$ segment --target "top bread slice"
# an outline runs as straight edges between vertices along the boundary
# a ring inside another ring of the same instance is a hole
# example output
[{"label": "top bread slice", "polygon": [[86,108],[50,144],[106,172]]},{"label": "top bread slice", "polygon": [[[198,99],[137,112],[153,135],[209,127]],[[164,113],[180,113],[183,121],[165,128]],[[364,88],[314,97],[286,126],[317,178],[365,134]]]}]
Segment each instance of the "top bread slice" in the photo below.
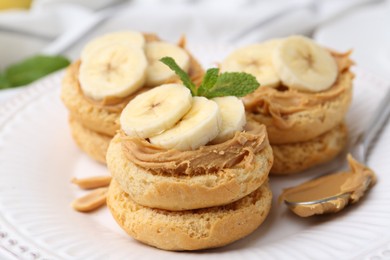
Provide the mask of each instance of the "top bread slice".
[{"label": "top bread slice", "polygon": [[127,159],[122,149],[120,136],[118,133],[110,143],[108,150],[106,159],[108,168],[113,177],[120,185],[125,192],[137,203],[149,207],[176,211],[181,210],[194,209],[227,204],[237,200],[247,195],[262,185],[267,179],[273,160],[272,150],[268,142],[264,148],[259,153],[255,155],[254,162],[249,168],[242,165],[237,165],[232,168],[222,169],[217,172],[210,174],[184,175],[176,174],[169,175],[157,174],[147,169],[142,168]]},{"label": "top bread slice", "polygon": [[248,120],[253,120],[265,125],[266,125],[269,139],[271,144],[286,144],[303,142],[308,141],[329,131],[341,123],[344,119],[352,100],[352,82],[354,75],[350,72],[345,72],[340,76],[339,83],[345,85],[346,90],[336,97],[334,99],[326,101],[316,106],[311,107],[304,110],[283,116],[283,119],[288,127],[279,127],[272,115],[247,111],[247,116]]}]

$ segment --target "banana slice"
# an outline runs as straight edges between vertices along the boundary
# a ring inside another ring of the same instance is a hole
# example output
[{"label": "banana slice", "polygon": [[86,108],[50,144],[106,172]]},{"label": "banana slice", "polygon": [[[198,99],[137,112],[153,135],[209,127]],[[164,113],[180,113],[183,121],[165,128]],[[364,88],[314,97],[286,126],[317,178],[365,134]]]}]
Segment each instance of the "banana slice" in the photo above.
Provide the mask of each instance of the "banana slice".
[{"label": "banana slice", "polygon": [[86,60],[90,58],[94,58],[94,54],[95,55],[99,54],[96,51],[105,46],[110,45],[114,43],[120,43],[126,45],[132,46],[136,48],[144,48],[145,43],[145,39],[143,35],[139,32],[131,31],[125,31],[121,32],[117,32],[104,35],[100,37],[94,39],[86,45],[82,51],[81,56],[82,61]]},{"label": "banana slice", "polygon": [[206,144],[217,136],[221,127],[222,121],[221,115],[217,103],[204,97],[194,97],[192,106],[189,112],[172,128],[159,135],[150,138],[150,143],[170,149],[177,149],[182,151],[189,150],[193,150],[201,146]]},{"label": "banana slice", "polygon": [[176,62],[180,68],[187,72],[188,72],[190,65],[190,58],[187,52],[181,48],[175,45],[169,43],[163,42],[152,42],[146,44],[145,49],[146,56],[149,62],[149,65],[147,69],[146,84],[148,86],[157,86],[166,82],[170,79],[175,76],[175,73],[166,65],[159,61],[162,58],[166,56],[172,57]]},{"label": "banana slice", "polygon": [[135,48],[121,44],[112,44],[101,47],[93,58],[86,59],[81,64],[79,72],[79,79],[80,85],[85,95],[96,100],[101,100],[107,97],[125,97],[142,87],[145,81],[145,76],[147,65],[147,61],[143,50],[139,48]]},{"label": "banana slice", "polygon": [[246,124],[246,120],[245,109],[242,101],[234,96],[227,96],[223,97],[219,97],[211,99],[216,102],[220,110],[222,118],[222,123],[220,131],[216,138],[211,141],[215,144],[217,143],[221,143],[232,138],[236,131],[242,131],[245,124]]},{"label": "banana slice", "polygon": [[148,138],[157,135],[174,126],[190,109],[192,105],[192,97],[189,89],[180,84],[167,84],[154,88],[135,97],[125,108],[122,112],[120,118],[121,129],[129,136],[138,136],[142,138]]},{"label": "banana slice", "polygon": [[257,81],[263,86],[274,87],[280,85],[280,79],[274,67],[272,60],[272,55],[275,49],[277,48],[281,41],[279,38],[275,40],[271,40],[260,44],[255,44],[244,47],[237,50],[230,54],[220,65],[221,72],[245,72],[251,74],[256,77]]},{"label": "banana slice", "polygon": [[302,36],[292,36],[287,38],[282,42],[274,53],[273,60],[276,69],[284,85],[300,90],[307,91],[317,92],[325,90],[333,85],[337,77],[338,71],[337,65],[334,59],[329,52],[310,39]]}]

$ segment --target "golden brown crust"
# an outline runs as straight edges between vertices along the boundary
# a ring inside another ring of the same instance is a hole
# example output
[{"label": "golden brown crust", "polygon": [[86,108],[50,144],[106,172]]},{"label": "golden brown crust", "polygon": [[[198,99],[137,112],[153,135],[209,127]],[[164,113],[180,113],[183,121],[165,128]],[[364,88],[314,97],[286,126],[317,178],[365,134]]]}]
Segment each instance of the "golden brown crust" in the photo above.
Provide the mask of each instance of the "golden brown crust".
[{"label": "golden brown crust", "polygon": [[119,182],[121,186],[137,203],[145,206],[170,210],[179,210],[200,208],[226,204],[230,203],[245,196],[259,187],[267,178],[273,160],[271,147],[268,145],[255,155],[254,161],[250,168],[240,166],[223,169],[211,174],[202,174],[193,176],[179,175],[168,175],[158,174],[140,167],[126,159],[122,149],[120,137],[116,135],[111,142],[107,154],[107,165],[114,179]]},{"label": "golden brown crust", "polygon": [[310,168],[314,166],[331,160],[344,149],[347,141],[347,129],[344,123],[342,123],[329,131],[309,141],[291,144],[272,145],[274,156],[274,163],[271,169],[271,174],[276,175],[294,174]]},{"label": "golden brown crust", "polygon": [[256,121],[267,126],[269,138],[271,144],[287,144],[308,141],[326,132],[340,124],[343,120],[351,102],[352,96],[352,82],[354,75],[349,69],[352,63],[349,57],[349,53],[342,54],[332,53],[337,61],[340,72],[339,76],[336,82],[332,87],[325,91],[316,93],[308,93],[291,89],[282,89],[266,87],[260,87],[258,90],[244,98],[248,118]]},{"label": "golden brown crust", "polygon": [[69,122],[72,136],[79,148],[89,155],[89,156],[98,161],[105,164],[106,162],[106,154],[109,144],[111,140],[111,137],[106,135],[100,134],[89,129],[85,127],[78,121],[71,117],[70,116]]},{"label": "golden brown crust", "polygon": [[233,203],[223,206],[195,210],[183,211],[168,211],[149,208],[137,204],[121,189],[119,184],[113,180],[110,186],[107,198],[107,204],[113,216],[119,225],[131,236],[135,239],[152,246],[166,250],[173,250],[177,251],[190,250],[197,250],[218,247],[231,243],[251,233],[264,221],[270,210],[272,199],[272,194],[267,183],[262,186],[247,196]]}]

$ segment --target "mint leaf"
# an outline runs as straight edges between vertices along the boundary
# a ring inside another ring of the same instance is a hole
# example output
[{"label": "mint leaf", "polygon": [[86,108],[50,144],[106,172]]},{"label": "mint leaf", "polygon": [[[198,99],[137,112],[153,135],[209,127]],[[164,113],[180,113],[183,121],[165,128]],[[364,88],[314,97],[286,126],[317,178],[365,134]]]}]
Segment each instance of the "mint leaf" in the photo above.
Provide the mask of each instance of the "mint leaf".
[{"label": "mint leaf", "polygon": [[165,57],[159,60],[167,65],[171,69],[179,76],[185,86],[190,89],[193,96],[203,96],[210,99],[215,97],[230,96],[242,97],[252,92],[257,89],[260,85],[257,81],[255,77],[250,74],[245,73],[233,72],[229,72],[223,73],[219,75],[219,68],[212,68],[207,70],[205,75],[199,88],[196,88],[195,84],[191,80],[188,74],[184,71],[178,66],[173,58],[169,57]]},{"label": "mint leaf", "polygon": [[197,91],[197,93],[199,96],[203,96],[207,91],[213,87],[217,81],[219,72],[219,69],[217,68],[212,68],[207,70],[202,82]]},{"label": "mint leaf", "polygon": [[246,95],[252,92],[257,89],[261,85],[257,81],[255,77],[250,74],[245,73],[231,72],[227,72],[221,74],[212,88],[208,89],[204,96],[208,98],[220,97],[225,96],[232,96],[241,97]]},{"label": "mint leaf", "polygon": [[26,85],[36,80],[53,72],[68,66],[70,64],[69,60],[62,56],[48,56],[38,55],[27,59],[19,63],[12,65],[5,70],[4,76],[6,80],[10,85],[9,87],[15,87],[19,86]]},{"label": "mint leaf", "polygon": [[190,89],[191,92],[194,97],[197,93],[195,84],[192,82],[188,74],[179,67],[173,58],[169,57],[164,57],[159,60],[162,62],[166,65],[178,75],[185,86]]}]

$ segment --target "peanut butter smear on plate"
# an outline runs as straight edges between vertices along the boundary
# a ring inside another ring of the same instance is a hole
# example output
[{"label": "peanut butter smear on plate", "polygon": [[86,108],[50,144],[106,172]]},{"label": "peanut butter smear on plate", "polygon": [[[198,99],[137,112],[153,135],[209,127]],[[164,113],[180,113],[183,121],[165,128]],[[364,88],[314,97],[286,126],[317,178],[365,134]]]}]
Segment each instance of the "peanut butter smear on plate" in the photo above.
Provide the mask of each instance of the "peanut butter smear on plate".
[{"label": "peanut butter smear on plate", "polygon": [[352,204],[358,202],[364,195],[366,190],[373,186],[376,182],[376,177],[374,172],[366,166],[358,162],[349,154],[347,158],[350,169],[350,171],[342,172],[328,175],[314,179],[294,187],[289,188],[284,190],[280,196],[278,201],[284,201],[295,214],[302,217],[306,217],[328,213],[337,213],[350,203]]}]

